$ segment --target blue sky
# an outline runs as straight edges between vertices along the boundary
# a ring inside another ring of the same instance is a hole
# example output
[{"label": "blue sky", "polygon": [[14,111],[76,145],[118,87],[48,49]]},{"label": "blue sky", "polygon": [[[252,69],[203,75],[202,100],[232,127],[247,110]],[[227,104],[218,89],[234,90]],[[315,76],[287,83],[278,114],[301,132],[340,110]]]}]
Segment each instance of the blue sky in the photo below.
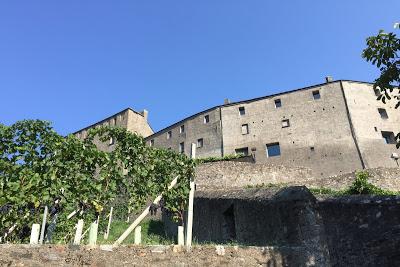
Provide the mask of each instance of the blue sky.
[{"label": "blue sky", "polygon": [[150,123],[156,131],[201,110],[223,103],[224,97],[237,101],[303,87],[323,82],[326,75],[331,75],[336,79],[345,79],[373,81],[377,74],[376,68],[365,62],[360,56],[367,36],[376,34],[379,29],[393,30],[393,24],[399,21],[400,1],[347,0],[323,1],[302,0],[272,1],[263,0],[241,1],[228,0],[172,1],[80,1],[0,1],[0,122],[8,125],[23,119],[42,119],[52,121],[56,130],[62,134],[68,134],[128,107],[138,110],[148,109]]}]

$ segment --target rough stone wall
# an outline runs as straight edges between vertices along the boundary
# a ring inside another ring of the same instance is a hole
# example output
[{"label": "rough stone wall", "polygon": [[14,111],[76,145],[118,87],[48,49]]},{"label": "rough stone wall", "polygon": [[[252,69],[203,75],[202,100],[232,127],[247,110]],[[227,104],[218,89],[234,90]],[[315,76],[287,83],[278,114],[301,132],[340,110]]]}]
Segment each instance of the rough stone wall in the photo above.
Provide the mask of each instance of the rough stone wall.
[{"label": "rough stone wall", "polygon": [[[228,188],[244,188],[253,186],[284,185],[304,185],[308,187],[321,188],[328,188],[336,190],[344,189],[351,185],[356,177],[355,172],[351,172],[335,176],[319,177],[314,177],[311,170],[307,168],[297,167],[291,167],[261,163],[256,164],[245,162],[222,161],[218,162],[207,163],[197,166],[195,181],[198,189]],[[400,168],[376,168],[367,170],[370,175],[369,181],[373,184],[384,189],[394,191],[400,191]]]},{"label": "rough stone wall", "polygon": [[[351,120],[354,126],[354,130],[365,164],[367,168],[386,167],[398,167],[395,161],[390,157],[393,152],[399,153],[394,144],[385,144],[381,131],[389,131],[397,134],[400,130],[400,113],[394,107],[397,102],[396,100],[388,101],[386,105],[377,100],[372,85],[363,83],[353,82],[343,82],[343,86],[349,109]],[[382,119],[377,108],[382,108],[386,110],[389,119]]]},{"label": "rough stone wall", "polygon": [[[368,196],[357,196],[334,198],[322,197],[316,200],[305,187],[292,187],[281,190],[273,189],[229,190],[195,192],[194,215],[193,234],[198,241],[229,242],[233,240],[241,244],[251,244],[260,246],[289,247],[296,247],[302,250],[296,266],[400,266],[400,255],[398,251],[400,244],[400,197]],[[234,228],[232,228],[232,215]]]},{"label": "rough stone wall", "polygon": [[[355,143],[352,137],[344,99],[339,82],[333,82],[322,85],[254,101],[222,107],[222,117],[224,148],[226,154],[234,153],[236,148],[247,147],[255,151],[256,161],[289,166],[291,167],[298,166],[309,167],[313,172],[313,176],[320,177],[349,172],[362,167],[358,159]],[[276,157],[267,157],[266,144],[275,143],[277,141],[280,145],[281,155]],[[249,134],[243,135],[241,131],[241,124],[249,124]],[[281,122],[285,119],[289,119],[289,127],[283,128]],[[315,100],[312,93],[318,90],[320,94],[320,99]],[[282,104],[280,108],[275,108],[275,99],[280,99]],[[239,115],[239,107],[245,107],[245,115]]]},{"label": "rough stone wall", "polygon": [[[181,122],[173,125],[147,138],[147,142],[150,143],[153,139],[155,147],[169,148],[178,152],[179,150],[179,144],[183,142],[185,147],[185,154],[190,155],[192,142],[197,144],[198,139],[203,139],[203,147],[198,147],[196,151],[197,157],[222,156],[222,143],[220,113],[220,108],[215,108],[184,120]],[[209,122],[205,124],[204,118],[207,114],[209,117]],[[180,127],[184,124],[184,133],[180,133]],[[167,133],[171,130],[171,138],[167,140]]]},{"label": "rough stone wall", "polygon": [[318,208],[318,212],[322,218],[329,250],[331,264],[334,266],[400,266],[400,197],[386,197],[355,196],[349,197],[326,199],[319,201]]}]

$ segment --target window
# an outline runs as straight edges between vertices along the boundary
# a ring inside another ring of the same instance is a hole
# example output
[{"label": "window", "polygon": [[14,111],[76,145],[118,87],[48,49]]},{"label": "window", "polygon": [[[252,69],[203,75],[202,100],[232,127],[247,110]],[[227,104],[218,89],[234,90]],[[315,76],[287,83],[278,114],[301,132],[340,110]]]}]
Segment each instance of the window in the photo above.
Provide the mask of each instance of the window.
[{"label": "window", "polygon": [[203,138],[199,139],[197,141],[197,148],[202,148],[203,146]]},{"label": "window", "polygon": [[153,147],[154,145],[154,139],[150,140],[150,146]]},{"label": "window", "polygon": [[245,108],[243,107],[239,107],[239,113],[241,116],[245,115]]},{"label": "window", "polygon": [[380,89],[376,88],[375,87],[374,92],[375,96],[378,97],[379,97],[381,93],[380,94]]},{"label": "window", "polygon": [[310,149],[310,151],[314,152],[315,151],[315,147],[313,146],[311,146]]},{"label": "window", "polygon": [[280,151],[280,147],[279,143],[270,143],[272,144],[267,144],[266,146],[267,150],[266,153],[267,151],[267,157],[269,157],[280,156],[281,152]]},{"label": "window", "polygon": [[280,108],[282,106],[281,99],[277,99],[273,102],[275,103],[275,108]]},{"label": "window", "polygon": [[249,155],[249,151],[248,147],[243,147],[245,148],[241,148],[235,149],[235,154],[238,155],[242,155],[247,156]]},{"label": "window", "polygon": [[317,100],[321,98],[321,96],[319,90],[314,91],[312,92],[314,100]]},{"label": "window", "polygon": [[111,137],[109,141],[109,145],[111,145],[115,144],[115,140],[114,137]]},{"label": "window", "polygon": [[182,125],[180,127],[180,133],[184,133],[185,131],[185,127],[186,126]]},{"label": "window", "polygon": [[382,108],[378,108],[378,111],[382,119],[388,119],[388,116],[386,110]]},{"label": "window", "polygon": [[78,139],[82,136],[81,135],[80,133],[77,133],[76,136]]},{"label": "window", "polygon": [[167,133],[167,139],[170,139],[172,137],[172,133],[173,132],[169,131]]},{"label": "window", "polygon": [[282,128],[285,128],[290,126],[289,119],[284,119],[286,120],[282,120]]},{"label": "window", "polygon": [[396,144],[396,141],[395,136],[393,132],[383,131],[381,133],[384,140],[386,144]]},{"label": "window", "polygon": [[205,115],[204,118],[204,124],[210,123],[209,122],[210,120],[209,115]]},{"label": "window", "polygon": [[113,125],[116,126],[117,124],[117,118],[113,118]]},{"label": "window", "polygon": [[243,124],[241,128],[242,135],[245,135],[249,134],[249,129],[248,124]]},{"label": "window", "polygon": [[183,142],[179,144],[179,153],[184,153],[185,151],[184,142]]}]

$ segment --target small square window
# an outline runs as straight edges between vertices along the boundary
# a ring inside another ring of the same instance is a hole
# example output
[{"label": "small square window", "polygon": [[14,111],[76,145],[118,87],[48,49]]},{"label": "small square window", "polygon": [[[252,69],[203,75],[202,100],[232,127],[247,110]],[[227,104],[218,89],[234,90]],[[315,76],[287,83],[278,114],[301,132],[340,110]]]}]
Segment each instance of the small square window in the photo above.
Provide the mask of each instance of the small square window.
[{"label": "small square window", "polygon": [[172,133],[173,132],[169,131],[167,133],[167,139],[170,139],[172,137]]},{"label": "small square window", "polygon": [[243,147],[245,148],[241,148],[235,149],[235,154],[238,155],[248,156],[249,155],[249,151],[248,147]]},{"label": "small square window", "polygon": [[311,146],[310,149],[311,152],[314,152],[315,151],[315,147],[313,146]]},{"label": "small square window", "polygon": [[275,106],[275,108],[280,108],[282,106],[281,99],[276,99],[274,100]]},{"label": "small square window", "polygon": [[243,124],[241,127],[242,136],[243,135],[245,135],[249,134],[249,129],[248,124]]},{"label": "small square window", "polygon": [[197,148],[202,148],[203,146],[203,138],[199,139],[197,141]]},{"label": "small square window", "polygon": [[180,127],[180,133],[184,133],[185,131],[185,127],[186,126],[182,125]]},{"label": "small square window", "polygon": [[382,119],[388,119],[388,115],[385,109],[381,108],[378,108],[378,111]]},{"label": "small square window", "polygon": [[396,140],[395,136],[393,132],[383,131],[381,133],[385,143],[388,144],[396,144]]},{"label": "small square window", "polygon": [[280,150],[280,146],[279,143],[270,143],[272,144],[267,144],[266,146],[267,150],[266,153],[267,151],[267,157],[271,157],[280,156],[281,154]]},{"label": "small square window", "polygon": [[239,107],[239,113],[241,116],[245,115],[245,107]]},{"label": "small square window", "polygon": [[204,118],[204,122],[205,124],[209,123],[210,119],[209,115],[205,115]]},{"label": "small square window", "polygon": [[154,139],[150,140],[150,146],[153,147],[154,145]]},{"label": "small square window", "polygon": [[185,149],[184,142],[183,142],[179,144],[179,153],[184,153],[185,151]]},{"label": "small square window", "polygon": [[312,92],[314,100],[317,100],[321,98],[321,96],[319,90],[314,91]]},{"label": "small square window", "polygon": [[286,120],[282,120],[282,128],[285,128],[290,126],[289,119],[284,119]]}]

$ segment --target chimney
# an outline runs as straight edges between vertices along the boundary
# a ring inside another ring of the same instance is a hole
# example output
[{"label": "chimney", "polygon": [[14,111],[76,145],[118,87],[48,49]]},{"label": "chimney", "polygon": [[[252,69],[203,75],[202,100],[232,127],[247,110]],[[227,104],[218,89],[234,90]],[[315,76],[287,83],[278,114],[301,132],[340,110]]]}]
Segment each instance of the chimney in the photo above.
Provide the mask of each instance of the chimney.
[{"label": "chimney", "polygon": [[148,112],[145,108],[141,113],[143,116],[146,122],[148,119]]},{"label": "chimney", "polygon": [[333,81],[333,77],[331,76],[326,76],[325,79],[326,79],[326,83],[334,82]]},{"label": "chimney", "polygon": [[224,100],[224,104],[230,104],[230,100],[227,98],[225,99]]}]

